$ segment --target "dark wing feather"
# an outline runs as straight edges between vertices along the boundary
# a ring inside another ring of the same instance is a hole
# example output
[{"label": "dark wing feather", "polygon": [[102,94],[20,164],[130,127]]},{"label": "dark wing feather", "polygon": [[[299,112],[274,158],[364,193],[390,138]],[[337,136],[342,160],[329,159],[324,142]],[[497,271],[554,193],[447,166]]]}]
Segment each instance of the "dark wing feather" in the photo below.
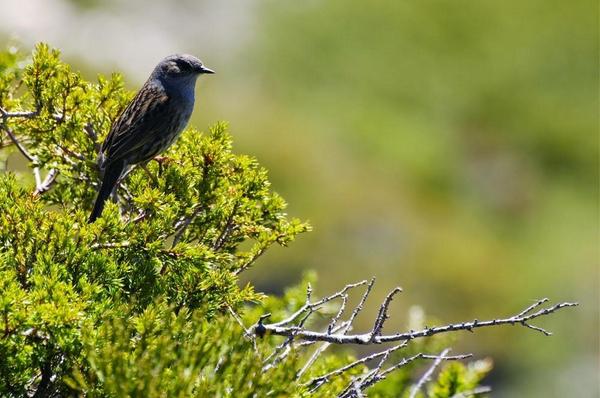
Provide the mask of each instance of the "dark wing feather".
[{"label": "dark wing feather", "polygon": [[152,144],[167,128],[169,117],[169,97],[161,86],[147,82],[138,93],[121,115],[116,120],[102,146],[102,151],[105,156],[105,162],[110,163],[121,160],[134,163],[145,157],[144,148],[150,148]]}]

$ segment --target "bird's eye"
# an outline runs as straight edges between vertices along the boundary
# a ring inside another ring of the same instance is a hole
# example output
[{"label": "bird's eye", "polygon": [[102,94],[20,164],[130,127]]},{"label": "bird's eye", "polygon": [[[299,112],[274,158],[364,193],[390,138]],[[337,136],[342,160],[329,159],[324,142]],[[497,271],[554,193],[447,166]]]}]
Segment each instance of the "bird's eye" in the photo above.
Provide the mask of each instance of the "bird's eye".
[{"label": "bird's eye", "polygon": [[183,71],[188,72],[192,70],[192,66],[187,62],[182,62],[180,66],[181,71]]},{"label": "bird's eye", "polygon": [[180,73],[180,68],[176,62],[168,62],[165,66],[165,71],[169,74],[175,74]]}]

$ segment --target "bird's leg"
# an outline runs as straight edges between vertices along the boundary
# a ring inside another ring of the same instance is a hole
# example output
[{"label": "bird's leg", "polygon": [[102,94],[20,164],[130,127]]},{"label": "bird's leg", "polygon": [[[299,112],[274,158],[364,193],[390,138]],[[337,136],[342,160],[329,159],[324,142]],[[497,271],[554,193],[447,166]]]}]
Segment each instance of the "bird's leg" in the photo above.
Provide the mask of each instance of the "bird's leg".
[{"label": "bird's leg", "polygon": [[141,163],[139,166],[143,169],[153,182],[156,187],[160,186],[159,185],[159,183],[156,177],[149,171],[147,167],[147,163]]}]

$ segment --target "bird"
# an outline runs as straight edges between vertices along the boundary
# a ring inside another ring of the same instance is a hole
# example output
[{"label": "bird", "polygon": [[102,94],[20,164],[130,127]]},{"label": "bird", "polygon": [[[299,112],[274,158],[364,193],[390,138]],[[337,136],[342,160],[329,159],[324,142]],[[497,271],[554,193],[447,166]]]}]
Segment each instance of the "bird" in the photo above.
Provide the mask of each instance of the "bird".
[{"label": "bird", "polygon": [[186,126],[193,111],[195,99],[195,84],[198,77],[203,74],[214,74],[214,71],[204,66],[198,58],[188,54],[175,54],[162,59],[156,66],[148,79],[120,115],[115,119],[107,136],[101,146],[98,158],[98,165],[103,179],[92,211],[87,222],[92,223],[101,216],[106,201],[111,195],[120,180],[134,165],[146,163],[171,146]]}]

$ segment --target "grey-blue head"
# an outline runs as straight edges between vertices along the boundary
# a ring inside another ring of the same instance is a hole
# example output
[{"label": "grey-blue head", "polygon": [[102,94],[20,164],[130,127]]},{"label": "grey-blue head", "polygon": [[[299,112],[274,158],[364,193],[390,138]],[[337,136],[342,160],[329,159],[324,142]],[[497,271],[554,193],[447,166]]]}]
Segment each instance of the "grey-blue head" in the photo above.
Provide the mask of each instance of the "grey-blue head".
[{"label": "grey-blue head", "polygon": [[175,87],[180,88],[191,85],[193,88],[196,78],[202,74],[213,74],[214,71],[204,66],[200,60],[192,55],[184,54],[176,54],[164,58],[155,68],[152,74],[151,78],[157,79],[167,87]]},{"label": "grey-blue head", "polygon": [[205,67],[199,59],[189,54],[175,54],[165,58],[156,66],[154,73],[158,72],[162,75],[171,78],[185,77],[190,75],[211,74],[215,72],[210,69]]}]

